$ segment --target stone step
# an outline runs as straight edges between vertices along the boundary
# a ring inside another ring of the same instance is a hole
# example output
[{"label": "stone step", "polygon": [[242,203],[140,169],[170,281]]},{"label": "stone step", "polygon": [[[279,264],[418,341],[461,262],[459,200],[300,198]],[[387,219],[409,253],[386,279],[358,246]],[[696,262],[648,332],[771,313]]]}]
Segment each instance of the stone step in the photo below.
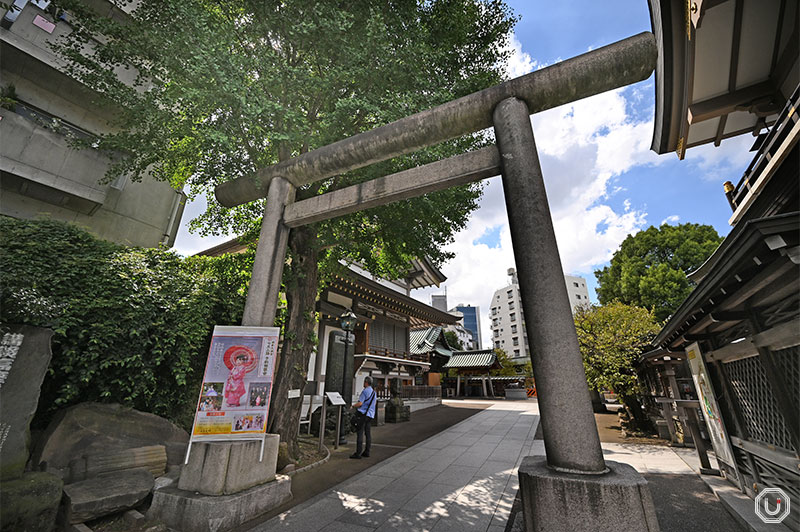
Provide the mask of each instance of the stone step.
[{"label": "stone step", "polygon": [[86,480],[70,484],[64,486],[63,511],[67,523],[80,523],[131,508],[139,504],[149,495],[154,485],[153,475],[147,469],[139,468],[105,474]]}]

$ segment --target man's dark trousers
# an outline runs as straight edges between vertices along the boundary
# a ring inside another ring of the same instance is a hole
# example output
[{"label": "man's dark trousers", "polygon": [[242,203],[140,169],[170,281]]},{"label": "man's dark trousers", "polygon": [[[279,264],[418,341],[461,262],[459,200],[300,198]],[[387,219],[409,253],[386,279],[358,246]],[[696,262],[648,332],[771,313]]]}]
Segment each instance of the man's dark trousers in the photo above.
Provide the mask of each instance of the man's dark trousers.
[{"label": "man's dark trousers", "polygon": [[364,435],[366,435],[366,444],[363,454],[368,456],[370,454],[371,438],[371,426],[372,418],[365,417],[364,422],[357,430],[357,445],[355,455],[362,455],[362,444]]}]

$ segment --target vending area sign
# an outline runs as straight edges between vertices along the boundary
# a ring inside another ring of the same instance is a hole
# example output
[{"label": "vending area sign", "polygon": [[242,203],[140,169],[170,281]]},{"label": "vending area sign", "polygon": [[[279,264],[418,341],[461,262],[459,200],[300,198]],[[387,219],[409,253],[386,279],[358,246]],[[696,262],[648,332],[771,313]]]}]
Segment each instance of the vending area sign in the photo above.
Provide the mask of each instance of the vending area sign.
[{"label": "vending area sign", "polygon": [[268,327],[248,327],[216,326],[211,343],[191,436],[191,441],[263,440],[266,433],[267,421],[280,328]]}]

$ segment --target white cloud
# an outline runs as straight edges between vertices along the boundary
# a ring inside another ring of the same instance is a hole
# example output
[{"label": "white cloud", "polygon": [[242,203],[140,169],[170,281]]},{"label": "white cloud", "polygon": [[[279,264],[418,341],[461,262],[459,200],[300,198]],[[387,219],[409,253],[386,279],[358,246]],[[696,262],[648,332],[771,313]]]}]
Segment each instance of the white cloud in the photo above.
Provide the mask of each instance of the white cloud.
[{"label": "white cloud", "polygon": [[530,55],[522,50],[522,46],[516,35],[512,32],[509,37],[507,48],[511,53],[508,61],[506,70],[508,78],[511,79],[518,77],[542,67],[536,61],[532,59]]},{"label": "white cloud", "polygon": [[680,221],[680,217],[677,215],[670,215],[661,221],[659,225],[670,224],[675,224]]}]

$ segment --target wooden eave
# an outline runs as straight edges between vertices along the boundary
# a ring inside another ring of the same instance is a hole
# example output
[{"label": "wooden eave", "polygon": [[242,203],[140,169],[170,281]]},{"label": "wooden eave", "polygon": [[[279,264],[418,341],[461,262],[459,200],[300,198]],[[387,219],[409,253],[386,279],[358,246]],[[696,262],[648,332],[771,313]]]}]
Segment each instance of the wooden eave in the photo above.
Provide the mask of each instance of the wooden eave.
[{"label": "wooden eave", "polygon": [[669,0],[649,0],[651,22],[659,51],[656,73],[656,103],[652,149],[660,154],[674,151],[683,160],[687,148],[713,142],[717,146],[723,139],[749,132],[756,134],[775,121],[777,114],[800,81],[798,48],[800,21],[800,7],[795,0],[774,0],[749,4],[742,0],[695,0],[688,2]]},{"label": "wooden eave", "polygon": [[800,243],[800,211],[745,222],[737,226],[708,260],[698,271],[689,277],[699,283],[655,338],[654,345],[664,349],[677,350],[694,341],[713,337],[748,320],[750,311],[756,312],[800,294],[800,258],[798,247]]}]

